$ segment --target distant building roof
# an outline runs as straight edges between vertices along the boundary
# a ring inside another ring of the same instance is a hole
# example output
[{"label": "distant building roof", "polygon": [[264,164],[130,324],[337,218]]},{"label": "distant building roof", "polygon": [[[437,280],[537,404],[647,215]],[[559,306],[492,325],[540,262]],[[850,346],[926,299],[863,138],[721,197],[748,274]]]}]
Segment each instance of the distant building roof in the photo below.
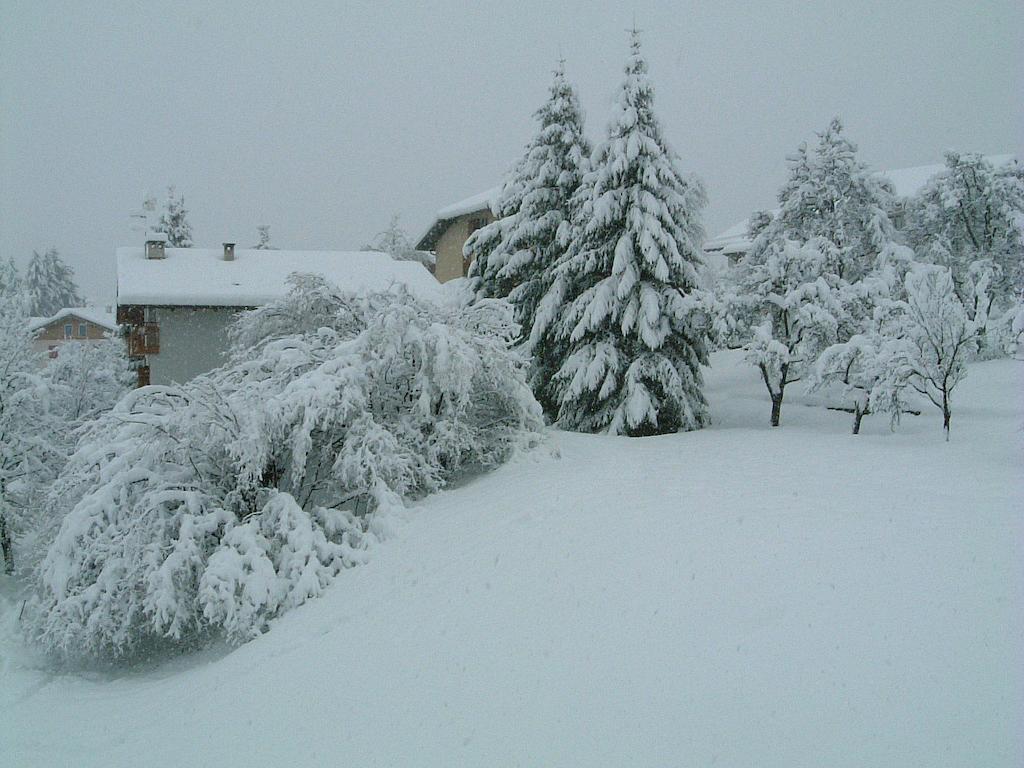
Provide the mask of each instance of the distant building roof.
[{"label": "distant building roof", "polygon": [[112,331],[117,329],[118,325],[115,318],[113,307],[97,307],[80,307],[64,308],[50,317],[40,317],[30,318],[29,323],[30,330],[37,330],[46,326],[72,317],[81,319]]},{"label": "distant building roof", "polygon": [[[896,196],[903,198],[910,197],[918,193],[935,174],[945,170],[945,164],[940,163],[914,167],[876,171],[876,175],[889,181]],[[715,237],[704,242],[703,251],[710,253],[721,253],[725,255],[746,253],[751,245],[751,240],[748,236],[749,217],[733,225]],[[1015,156],[1011,154],[991,155],[984,156],[993,166],[1001,167],[1015,160]],[[779,209],[775,208],[771,212],[776,215]]]},{"label": "distant building roof", "polygon": [[439,285],[424,265],[414,261],[397,261],[386,254],[369,251],[343,252],[234,249],[234,260],[224,261],[222,249],[168,248],[164,259],[147,259],[143,247],[123,247],[117,249],[117,301],[119,305],[256,307],[284,296],[288,291],[287,277],[294,272],[318,274],[342,288],[355,291],[384,290],[396,284],[404,285],[417,296],[433,298],[438,295]]},{"label": "distant building roof", "polygon": [[501,186],[491,188],[465,199],[441,208],[436,214],[434,220],[423,235],[418,239],[416,246],[416,250],[432,251],[436,247],[436,243],[447,227],[450,221],[464,215],[480,211],[489,211],[494,214]]}]

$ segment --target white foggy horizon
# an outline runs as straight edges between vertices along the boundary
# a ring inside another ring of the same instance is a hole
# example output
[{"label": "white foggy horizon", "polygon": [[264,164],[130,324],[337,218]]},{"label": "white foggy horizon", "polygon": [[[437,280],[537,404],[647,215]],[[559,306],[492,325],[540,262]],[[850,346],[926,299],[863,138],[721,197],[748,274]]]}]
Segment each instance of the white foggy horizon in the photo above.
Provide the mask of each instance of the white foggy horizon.
[{"label": "white foggy horizon", "polygon": [[197,246],[256,242],[256,225],[267,224],[277,248],[355,250],[372,239],[397,212],[409,236],[418,237],[439,207],[497,184],[534,131],[533,113],[544,99],[559,55],[586,111],[588,137],[600,141],[628,52],[627,30],[636,19],[655,86],[657,114],[684,170],[697,173],[708,187],[709,203],[704,219],[709,237],[772,201],[785,173],[785,156],[839,114],[867,164],[881,169],[938,163],[945,149],[1022,154],[1024,106],[1021,101],[1023,5],[1009,1],[977,3],[849,3],[839,7],[788,2],[750,9],[739,3],[547,3],[486,4],[309,3],[295,9],[260,3],[177,3],[105,3],[102,10],[72,3],[6,2],[0,12],[0,255],[23,267],[33,250],[57,247],[91,301],[114,298],[114,250],[140,239],[127,218],[148,192],[162,198],[169,183],[184,195]]}]

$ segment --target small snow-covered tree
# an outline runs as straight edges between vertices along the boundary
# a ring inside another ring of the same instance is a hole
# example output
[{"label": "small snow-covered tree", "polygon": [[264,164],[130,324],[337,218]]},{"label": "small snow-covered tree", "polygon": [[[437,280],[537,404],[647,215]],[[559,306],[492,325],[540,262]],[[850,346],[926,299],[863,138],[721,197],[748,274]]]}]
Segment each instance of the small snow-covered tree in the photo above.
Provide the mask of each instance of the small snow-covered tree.
[{"label": "small snow-covered tree", "polygon": [[28,306],[27,312],[33,317],[50,317],[63,308],[80,306],[84,303],[74,280],[74,270],[63,262],[55,248],[50,248],[41,255],[35,251],[29,262],[22,285]]},{"label": "small snow-covered tree", "polygon": [[156,226],[158,231],[166,233],[168,237],[168,246],[176,248],[189,248],[193,246],[192,235],[192,229],[187,217],[188,212],[185,206],[183,195],[175,195],[175,186],[169,186],[163,210]]},{"label": "small snow-covered tree", "polygon": [[38,356],[33,349],[34,334],[29,329],[27,319],[17,302],[0,302],[0,553],[6,573],[13,572],[15,565],[14,539],[26,528],[27,503],[33,492],[53,478],[55,448],[47,388],[41,376]]},{"label": "small snow-covered tree", "polygon": [[991,306],[977,307],[978,284],[983,280],[988,282],[984,292],[990,302],[1005,310],[1024,286],[1024,248],[1021,223],[1024,218],[1024,173],[1017,161],[998,169],[980,154],[948,152],[945,157],[945,169],[934,176],[918,194],[909,201],[906,230],[907,241],[920,258],[951,269],[956,293],[972,320],[978,310],[989,313]]},{"label": "small snow-covered tree", "polygon": [[825,238],[814,238],[802,244],[791,240],[771,241],[751,251],[740,265],[737,279],[739,304],[737,311],[743,314],[754,334],[745,348],[747,361],[758,368],[772,402],[770,426],[779,426],[784,395],[788,385],[807,376],[820,352],[839,338],[842,327],[849,323],[848,301],[849,286],[836,275],[838,256],[835,246]]},{"label": "small snow-covered tree", "polygon": [[906,340],[899,364],[905,367],[912,387],[942,411],[944,431],[949,440],[952,392],[967,374],[967,363],[977,348],[979,332],[987,319],[979,312],[972,320],[957,294],[951,271],[941,265],[917,265],[906,274],[906,299],[900,336]]},{"label": "small snow-covered tree", "polygon": [[908,410],[909,378],[911,371],[904,363],[907,350],[903,339],[887,335],[883,329],[869,333],[857,334],[847,341],[827,347],[817,360],[811,384],[811,390],[833,383],[842,384],[844,394],[852,403],[853,417],[852,434],[859,434],[863,418],[872,413],[883,413],[889,416],[891,428],[895,428],[902,414]]},{"label": "small snow-covered tree", "polygon": [[708,418],[700,366],[707,362],[706,325],[696,293],[703,231],[699,216],[707,198],[698,179],[681,174],[677,157],[666,142],[653,109],[653,90],[635,30],[629,59],[606,140],[597,147],[592,158],[592,170],[585,175],[573,207],[576,228],[538,313],[569,349],[556,378],[559,389],[559,424],[568,429],[637,436],[701,428]]},{"label": "small snow-covered tree", "polygon": [[814,371],[817,355],[832,344],[845,342],[857,334],[870,313],[870,304],[859,299],[864,294],[857,285],[874,271],[879,262],[891,258],[895,252],[894,229],[887,213],[891,206],[891,196],[884,185],[856,158],[856,146],[845,137],[840,119],[834,118],[813,149],[802,143],[789,159],[789,175],[778,195],[780,206],[777,215],[759,214],[751,220],[751,233],[755,239],[737,271],[738,286],[733,301],[739,320],[753,331],[746,358],[759,369],[772,401],[771,426],[778,426],[786,386]]},{"label": "small snow-covered tree", "polygon": [[65,653],[125,654],[155,643],[189,644],[217,632],[240,641],[262,632],[270,619],[320,593],[340,569],[363,562],[366,548],[387,531],[388,511],[442,486],[459,472],[504,461],[518,445],[534,438],[543,420],[526,383],[521,359],[509,349],[513,311],[504,301],[483,302],[472,307],[434,306],[401,290],[363,296],[344,293],[309,275],[293,276],[287,297],[241,316],[231,332],[233,351],[229,364],[178,387],[150,387],[134,390],[89,426],[47,499],[63,519],[38,573],[38,599],[33,612],[33,630],[46,647]]},{"label": "small snow-covered tree", "polygon": [[271,244],[270,231],[270,225],[257,225],[258,239],[257,243],[253,245],[253,249],[262,250],[276,250]]},{"label": "small snow-covered tree", "polygon": [[400,261],[416,261],[431,269],[434,264],[434,259],[431,253],[417,250],[406,232],[400,223],[400,216],[396,213],[392,217],[387,228],[377,234],[375,240],[370,245],[364,246],[363,250],[379,251],[388,254],[394,259]]}]

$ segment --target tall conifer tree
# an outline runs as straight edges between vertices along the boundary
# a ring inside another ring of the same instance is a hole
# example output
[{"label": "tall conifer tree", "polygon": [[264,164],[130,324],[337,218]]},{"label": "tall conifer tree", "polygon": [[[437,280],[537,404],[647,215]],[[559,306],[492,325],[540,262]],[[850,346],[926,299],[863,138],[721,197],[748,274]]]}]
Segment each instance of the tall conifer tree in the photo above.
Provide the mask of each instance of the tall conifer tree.
[{"label": "tall conifer tree", "polygon": [[606,139],[597,149],[574,202],[576,225],[568,250],[556,268],[556,278],[542,304],[541,327],[549,327],[568,345],[568,355],[557,375],[560,425],[573,430],[640,436],[703,427],[708,419],[700,365],[707,362],[706,336],[696,297],[703,231],[699,216],[706,201],[703,184],[679,171],[678,159],[663,136],[653,109],[653,89],[641,51],[639,34],[633,30],[630,56]]}]

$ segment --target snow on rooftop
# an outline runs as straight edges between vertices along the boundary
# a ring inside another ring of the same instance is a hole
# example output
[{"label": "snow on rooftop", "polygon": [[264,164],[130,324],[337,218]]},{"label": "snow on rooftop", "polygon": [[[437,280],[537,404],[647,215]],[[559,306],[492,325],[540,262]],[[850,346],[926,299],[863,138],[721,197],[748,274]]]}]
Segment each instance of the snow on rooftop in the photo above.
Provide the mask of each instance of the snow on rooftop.
[{"label": "snow on rooftop", "polygon": [[75,317],[111,330],[116,330],[117,324],[113,307],[80,307],[64,308],[49,317],[42,317],[30,318],[29,326],[32,331],[67,318]]},{"label": "snow on rooftop", "polygon": [[162,232],[147,232],[145,238],[147,242],[167,242],[169,238],[167,234]]},{"label": "snow on rooftop", "polygon": [[[946,169],[945,163],[939,163],[908,168],[883,170],[878,172],[878,175],[887,179],[892,183],[894,193],[899,197],[909,197],[918,193],[934,175]],[[1015,160],[1015,155],[1008,154],[1006,155],[986,155],[985,159],[997,169]]]},{"label": "snow on rooftop", "polygon": [[494,209],[501,187],[493,187],[470,197],[444,207],[437,212],[436,218],[440,220],[453,218],[473,212]]},{"label": "snow on rooftop", "polygon": [[377,252],[300,251],[236,249],[234,261],[223,261],[223,249],[167,249],[165,259],[146,259],[143,247],[123,247],[117,249],[117,292],[119,305],[254,307],[265,304],[286,295],[288,275],[297,272],[318,274],[344,289],[356,291],[385,290],[396,285],[403,285],[419,297],[433,299],[439,296],[439,283],[419,262],[393,260],[389,255]]}]

